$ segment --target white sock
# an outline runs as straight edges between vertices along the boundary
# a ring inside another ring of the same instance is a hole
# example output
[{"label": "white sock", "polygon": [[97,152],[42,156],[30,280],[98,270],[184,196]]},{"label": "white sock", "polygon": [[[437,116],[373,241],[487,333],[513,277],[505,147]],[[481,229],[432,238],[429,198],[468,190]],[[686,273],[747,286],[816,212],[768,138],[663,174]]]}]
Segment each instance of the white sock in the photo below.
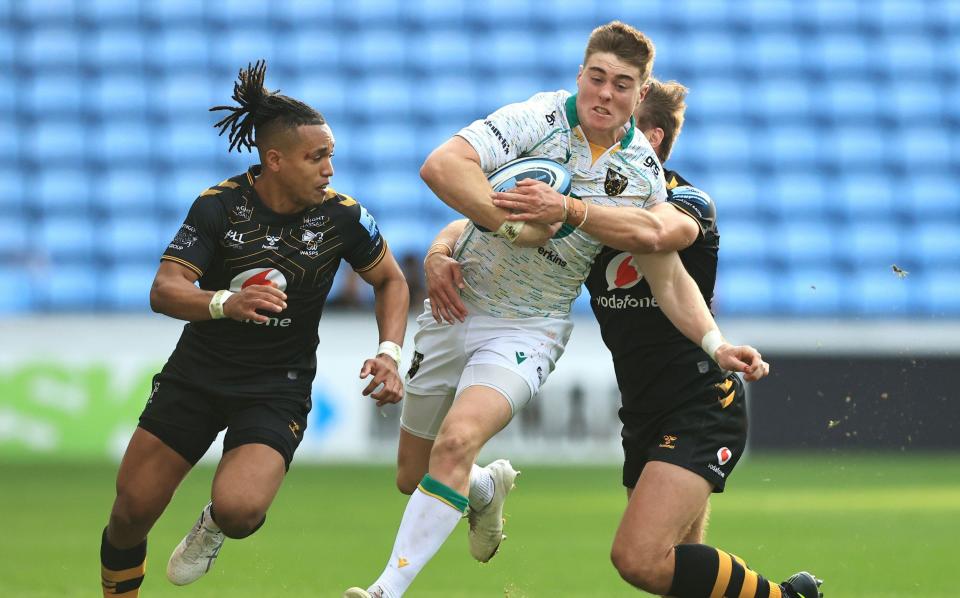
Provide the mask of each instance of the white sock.
[{"label": "white sock", "polygon": [[202,524],[204,528],[214,532],[221,532],[221,530],[213,518],[213,506],[211,501],[204,509],[203,513]]},{"label": "white sock", "polygon": [[469,503],[472,510],[479,511],[489,505],[494,495],[494,482],[490,473],[487,469],[479,467],[477,464],[473,464],[470,475],[469,482]]},{"label": "white sock", "polygon": [[383,598],[400,598],[420,571],[438,551],[463,516],[468,500],[457,492],[431,478],[428,474],[411,496],[403,515],[390,559],[381,575],[367,590],[378,588],[383,592]]}]

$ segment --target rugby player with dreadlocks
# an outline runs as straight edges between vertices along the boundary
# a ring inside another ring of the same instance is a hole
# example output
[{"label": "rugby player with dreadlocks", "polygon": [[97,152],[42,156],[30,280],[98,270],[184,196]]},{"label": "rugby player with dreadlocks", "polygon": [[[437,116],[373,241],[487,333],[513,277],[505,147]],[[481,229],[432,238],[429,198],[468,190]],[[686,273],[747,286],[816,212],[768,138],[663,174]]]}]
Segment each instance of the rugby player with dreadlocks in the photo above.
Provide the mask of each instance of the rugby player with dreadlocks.
[{"label": "rugby player with dreadlocks", "polygon": [[241,70],[232,98],[240,105],[211,107],[230,113],[214,126],[229,134],[230,150],[257,149],[261,163],[200,193],[163,256],[149,296],[152,310],[187,322],[174,352],[153,380],[152,390],[118,471],[116,498],[100,544],[103,596],[137,597],[145,571],[147,534],[167,506],[179,484],[224,428],[223,453],[212,482],[211,501],[169,559],[166,577],[177,586],[193,582],[211,568],[226,538],[245,538],[260,528],[306,429],[319,340],[317,328],[324,303],[342,258],[374,288],[380,346],[360,367],[360,379],[371,378],[363,393],[382,404],[400,401],[403,387],[398,368],[409,302],[407,284],[372,215],[354,199],[330,187],[335,139],[322,114],[300,101],[264,88],[265,62]]}]

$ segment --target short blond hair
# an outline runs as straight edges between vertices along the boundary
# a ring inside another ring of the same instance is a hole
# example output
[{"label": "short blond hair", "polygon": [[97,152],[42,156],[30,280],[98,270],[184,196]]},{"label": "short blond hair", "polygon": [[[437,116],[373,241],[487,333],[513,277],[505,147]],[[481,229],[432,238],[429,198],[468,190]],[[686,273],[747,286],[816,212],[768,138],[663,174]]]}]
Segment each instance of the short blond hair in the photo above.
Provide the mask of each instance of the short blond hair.
[{"label": "short blond hair", "polygon": [[655,55],[655,48],[653,42],[644,34],[635,28],[620,21],[612,21],[594,29],[589,38],[584,57],[584,66],[593,54],[600,52],[608,52],[627,63],[637,67],[640,72],[640,85],[645,84],[652,72]]},{"label": "short blond hair", "polygon": [[643,100],[638,106],[635,112],[636,126],[642,130],[653,128],[659,128],[663,130],[664,136],[656,152],[662,163],[666,161],[672,151],[672,147],[682,128],[684,121],[686,107],[685,98],[689,89],[676,81],[662,82],[652,77],[648,84],[648,90]]}]

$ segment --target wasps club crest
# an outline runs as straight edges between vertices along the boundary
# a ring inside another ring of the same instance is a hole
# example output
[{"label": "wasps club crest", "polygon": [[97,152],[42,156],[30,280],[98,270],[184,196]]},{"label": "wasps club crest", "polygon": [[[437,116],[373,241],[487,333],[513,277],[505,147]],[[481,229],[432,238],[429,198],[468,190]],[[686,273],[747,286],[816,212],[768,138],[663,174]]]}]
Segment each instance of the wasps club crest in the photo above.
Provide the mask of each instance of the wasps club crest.
[{"label": "wasps club crest", "polygon": [[624,192],[628,184],[628,179],[624,176],[612,168],[608,168],[604,185],[605,193],[609,196],[617,196]]}]

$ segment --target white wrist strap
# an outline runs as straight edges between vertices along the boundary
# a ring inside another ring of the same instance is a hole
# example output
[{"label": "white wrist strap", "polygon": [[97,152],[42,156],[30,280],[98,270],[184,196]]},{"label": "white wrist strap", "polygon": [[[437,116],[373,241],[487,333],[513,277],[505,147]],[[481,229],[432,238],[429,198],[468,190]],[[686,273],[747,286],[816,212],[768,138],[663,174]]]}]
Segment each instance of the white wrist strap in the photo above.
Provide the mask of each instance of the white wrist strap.
[{"label": "white wrist strap", "polygon": [[496,234],[507,239],[510,243],[514,243],[519,236],[526,222],[521,221],[517,222],[505,220],[496,231]]},{"label": "white wrist strap", "polygon": [[233,295],[234,293],[228,290],[220,290],[215,292],[208,306],[209,312],[212,319],[222,319],[226,317],[223,310],[223,306],[227,299]]},{"label": "white wrist strap", "polygon": [[386,355],[391,358],[396,362],[398,367],[400,366],[402,351],[401,346],[391,341],[384,341],[379,344],[377,352],[377,355]]},{"label": "white wrist strap", "polygon": [[712,360],[716,361],[715,353],[720,346],[727,343],[718,329],[712,329],[704,335],[700,345]]}]

